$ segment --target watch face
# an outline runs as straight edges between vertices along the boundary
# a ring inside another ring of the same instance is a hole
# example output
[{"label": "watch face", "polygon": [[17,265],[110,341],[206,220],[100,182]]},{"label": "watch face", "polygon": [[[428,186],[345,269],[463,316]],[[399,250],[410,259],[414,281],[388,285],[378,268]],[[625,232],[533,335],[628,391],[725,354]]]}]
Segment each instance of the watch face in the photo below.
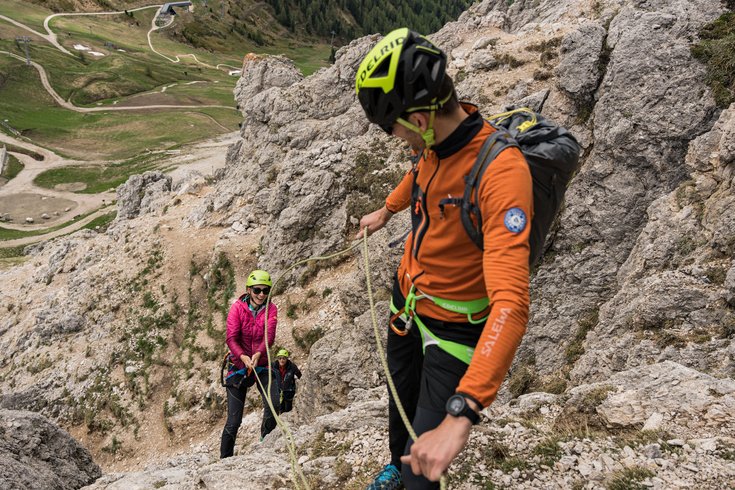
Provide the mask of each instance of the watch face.
[{"label": "watch face", "polygon": [[449,401],[448,407],[448,411],[452,414],[459,414],[463,409],[465,404],[465,400],[460,396],[453,396]]}]

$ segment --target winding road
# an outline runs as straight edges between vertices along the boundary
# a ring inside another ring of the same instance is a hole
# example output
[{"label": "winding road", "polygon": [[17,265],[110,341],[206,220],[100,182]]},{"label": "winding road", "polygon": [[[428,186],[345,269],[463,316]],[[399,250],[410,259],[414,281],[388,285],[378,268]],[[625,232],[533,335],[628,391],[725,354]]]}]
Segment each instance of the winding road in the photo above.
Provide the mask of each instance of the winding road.
[{"label": "winding road", "polygon": [[[32,225],[16,223],[1,223],[2,228],[28,231],[44,229],[71,220],[73,216],[85,214],[95,210],[92,214],[72,223],[65,227],[45,234],[10,240],[0,241],[0,248],[23,246],[70,233],[81,228],[97,217],[110,212],[113,208],[107,206],[116,199],[116,194],[112,192],[93,194],[87,194],[37,187],[33,181],[41,172],[53,168],[86,165],[90,166],[107,165],[113,162],[101,161],[96,162],[68,160],[49,150],[0,133],[0,143],[10,144],[37,152],[44,157],[44,161],[38,161],[22,153],[10,152],[24,164],[25,168],[16,177],[0,188],[0,198],[12,196],[22,193],[32,193],[41,196],[71,200],[78,205],[49,223],[40,223]],[[215,170],[224,166],[228,147],[238,139],[239,133],[231,132],[190,145],[181,154],[173,155],[160,165],[165,167],[176,166],[169,174],[173,177],[174,184],[187,177],[188,172],[196,171],[204,175],[212,175]]]},{"label": "winding road", "polygon": [[[115,111],[129,111],[149,109],[160,109],[183,108],[193,109],[200,108],[222,108],[236,110],[234,107],[222,105],[173,105],[161,104],[137,106],[113,106],[91,107],[82,107],[76,106],[65,100],[59,95],[51,85],[44,68],[38,63],[31,61],[31,64],[39,73],[43,87],[59,105],[66,109],[81,113],[85,113]],[[22,61],[27,61],[24,57],[6,51],[0,50],[0,54],[4,54]]]},{"label": "winding road", "polygon": [[[85,194],[62,190],[41,188],[35,185],[34,180],[40,173],[52,168],[88,165],[108,165],[113,162],[100,161],[96,162],[68,160],[49,150],[12,137],[0,132],[0,143],[11,144],[43,155],[43,161],[38,161],[23,153],[9,152],[24,164],[24,169],[15,177],[0,187],[0,199],[27,193],[46,198],[55,198],[74,201],[76,206],[54,218],[51,222],[33,224],[3,223],[3,228],[29,231],[46,229],[55,224],[70,221],[72,217],[92,212],[89,216],[74,222],[64,228],[40,235],[10,240],[0,241],[0,248],[22,246],[67,234],[79,229],[99,216],[110,212],[109,205],[116,197],[114,192],[94,194]],[[229,133],[224,136],[201,142],[192,146],[187,154],[171,158],[167,165],[179,165],[172,173],[175,179],[180,178],[189,170],[197,170],[205,174],[223,166],[227,147],[237,138],[237,133]],[[80,113],[112,111],[131,111],[155,109],[183,109],[222,108],[236,110],[236,107],[220,105],[170,105],[162,104],[135,106],[78,107],[63,99],[50,84],[47,73],[42,65],[31,60],[31,65],[38,71],[43,87],[60,107]],[[63,13],[50,15],[43,21],[47,34],[43,34],[28,26],[1,14],[0,19],[24,29],[45,40],[67,55],[74,55],[61,45],[49,24],[54,17],[65,16],[117,15],[125,12]],[[215,67],[198,60],[194,54],[178,55],[173,59],[155,50],[150,37],[152,32],[170,26],[173,20],[162,27],[156,26],[157,11],[147,35],[149,47],[155,53],[174,63],[180,63],[180,56],[190,56],[201,65],[218,70],[221,66],[235,68],[225,64],[219,64]],[[25,62],[25,58],[14,53],[0,50],[0,54]],[[128,10],[128,12],[160,7],[162,5],[151,5]],[[224,130],[229,131],[212,117],[208,116]]]}]

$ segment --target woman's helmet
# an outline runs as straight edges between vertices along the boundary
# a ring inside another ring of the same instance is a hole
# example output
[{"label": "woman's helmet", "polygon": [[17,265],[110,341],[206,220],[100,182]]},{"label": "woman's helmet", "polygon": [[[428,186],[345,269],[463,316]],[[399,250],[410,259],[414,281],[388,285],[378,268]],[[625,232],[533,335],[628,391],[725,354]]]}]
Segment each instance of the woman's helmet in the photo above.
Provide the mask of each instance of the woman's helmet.
[{"label": "woman's helmet", "polygon": [[272,286],[272,282],[269,273],[263,270],[254,270],[248,275],[246,283],[246,287],[250,287],[256,285],[261,285]]},{"label": "woman's helmet", "polygon": [[288,358],[290,354],[288,350],[284,348],[282,348],[277,352],[276,357],[283,357]]},{"label": "woman's helmet", "polygon": [[356,94],[369,120],[389,132],[391,127],[403,113],[421,110],[436,110],[441,106],[438,97],[444,78],[447,59],[443,52],[423,36],[404,27],[393,31],[384,37],[366,56],[357,70],[356,81]]}]

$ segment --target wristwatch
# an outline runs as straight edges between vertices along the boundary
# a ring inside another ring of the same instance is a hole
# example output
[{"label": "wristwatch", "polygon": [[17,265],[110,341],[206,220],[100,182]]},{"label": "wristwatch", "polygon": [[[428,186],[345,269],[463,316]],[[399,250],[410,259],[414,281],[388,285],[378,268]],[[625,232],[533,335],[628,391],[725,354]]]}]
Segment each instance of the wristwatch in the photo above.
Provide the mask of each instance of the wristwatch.
[{"label": "wristwatch", "polygon": [[455,394],[448,399],[446,405],[446,412],[450,415],[457,417],[463,416],[466,417],[475,425],[480,421],[480,415],[471,408],[467,402],[466,398],[460,394]]}]

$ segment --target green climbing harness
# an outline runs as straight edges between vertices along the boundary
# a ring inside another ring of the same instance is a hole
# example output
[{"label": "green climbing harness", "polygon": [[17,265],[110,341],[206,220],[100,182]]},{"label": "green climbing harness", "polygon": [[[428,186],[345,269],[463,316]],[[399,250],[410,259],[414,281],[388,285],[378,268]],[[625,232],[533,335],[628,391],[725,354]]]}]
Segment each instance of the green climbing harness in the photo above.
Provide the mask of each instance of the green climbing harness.
[{"label": "green climbing harness", "polygon": [[[423,351],[430,345],[436,345],[443,350],[466,364],[470,364],[475,348],[463,344],[440,338],[432,333],[416,313],[416,302],[421,299],[428,299],[438,306],[450,311],[467,315],[468,322],[472,324],[479,324],[487,320],[487,315],[479,319],[474,319],[473,316],[486,310],[490,304],[488,298],[483,298],[467,301],[448,300],[429,295],[420,291],[413,284],[406,296],[404,307],[399,309],[391,299],[390,309],[393,314],[390,324],[392,330],[397,334],[403,336],[407,334],[413,322],[418,326],[421,334]],[[401,329],[395,326],[395,320],[399,318],[405,322],[405,328]]]}]

